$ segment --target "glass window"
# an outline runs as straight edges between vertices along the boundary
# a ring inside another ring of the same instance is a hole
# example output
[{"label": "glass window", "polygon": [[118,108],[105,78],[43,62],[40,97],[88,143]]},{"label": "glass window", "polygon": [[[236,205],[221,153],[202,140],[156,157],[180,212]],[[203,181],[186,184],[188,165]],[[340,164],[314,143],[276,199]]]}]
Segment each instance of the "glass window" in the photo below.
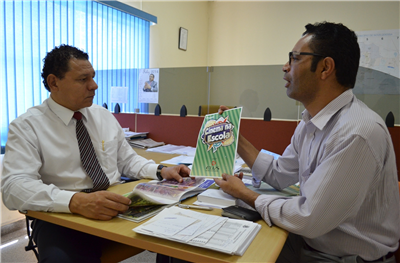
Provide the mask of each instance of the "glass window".
[{"label": "glass window", "polygon": [[[137,86],[138,68],[148,68],[149,58],[149,33],[150,21],[120,10],[125,7],[130,10],[134,9],[119,2],[118,9],[94,1],[0,1],[0,66],[1,128],[0,132],[1,152],[4,153],[9,123],[22,114],[30,107],[41,104],[43,100],[49,97],[49,93],[43,86],[41,72],[43,64],[42,60],[49,51],[61,44],[68,44],[81,49],[89,54],[89,59],[96,71],[96,81],[99,87],[93,103],[100,105],[107,104],[109,110],[113,111],[115,104],[110,102],[110,87],[115,86],[122,87],[128,87],[128,103],[121,105],[121,112],[134,112],[137,107],[143,113],[148,113],[148,104],[139,104],[137,98]],[[136,12],[147,14],[135,8]]]}]

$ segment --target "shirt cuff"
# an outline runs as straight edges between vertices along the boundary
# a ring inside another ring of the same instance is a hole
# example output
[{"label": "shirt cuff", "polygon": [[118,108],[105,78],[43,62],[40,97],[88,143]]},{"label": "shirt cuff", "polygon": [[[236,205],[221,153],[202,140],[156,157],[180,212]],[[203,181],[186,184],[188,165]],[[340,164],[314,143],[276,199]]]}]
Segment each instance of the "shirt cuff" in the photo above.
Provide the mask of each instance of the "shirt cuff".
[{"label": "shirt cuff", "polygon": [[151,179],[159,180],[158,179],[156,175],[157,169],[159,165],[160,164],[148,164],[146,178]]},{"label": "shirt cuff", "polygon": [[252,183],[255,188],[259,188],[262,180],[265,177],[267,170],[266,168],[271,166],[272,162],[273,162],[274,158],[272,155],[261,152],[260,152],[257,157],[252,167]]},{"label": "shirt cuff", "polygon": [[70,209],[69,208],[70,201],[73,195],[77,193],[77,192],[61,190],[60,191],[56,196],[54,202],[54,212],[71,213]]}]

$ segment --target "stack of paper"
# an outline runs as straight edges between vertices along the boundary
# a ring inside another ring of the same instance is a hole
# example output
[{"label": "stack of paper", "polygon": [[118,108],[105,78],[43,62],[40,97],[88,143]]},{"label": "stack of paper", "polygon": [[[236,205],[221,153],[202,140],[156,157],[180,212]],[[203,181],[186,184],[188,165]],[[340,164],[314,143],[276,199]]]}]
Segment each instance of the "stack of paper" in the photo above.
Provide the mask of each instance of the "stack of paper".
[{"label": "stack of paper", "polygon": [[171,154],[178,154],[190,156],[194,156],[195,154],[196,149],[194,147],[188,146],[180,146],[168,144],[161,147],[157,147],[156,149],[148,149],[147,151],[164,153]]},{"label": "stack of paper", "polygon": [[144,149],[156,147],[161,146],[165,144],[164,142],[157,142],[149,138],[145,139],[130,140],[129,142],[131,146]]},{"label": "stack of paper", "polygon": [[261,228],[259,224],[249,221],[234,219],[201,213],[176,207],[171,207],[165,209],[147,222],[133,229],[137,233],[153,236],[187,244],[201,247],[229,254],[242,256],[245,252]]},{"label": "stack of paper", "polygon": [[138,132],[128,131],[123,132],[125,133],[125,138],[128,140],[138,138],[146,138],[148,133],[149,132]]}]

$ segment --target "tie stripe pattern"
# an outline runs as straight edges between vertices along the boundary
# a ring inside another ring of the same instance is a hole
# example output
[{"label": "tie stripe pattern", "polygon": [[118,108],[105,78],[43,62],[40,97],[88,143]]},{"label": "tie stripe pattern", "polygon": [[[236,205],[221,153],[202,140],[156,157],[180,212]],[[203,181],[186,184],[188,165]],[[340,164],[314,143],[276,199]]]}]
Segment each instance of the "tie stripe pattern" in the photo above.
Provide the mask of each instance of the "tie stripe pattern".
[{"label": "tie stripe pattern", "polygon": [[83,190],[83,192],[91,192],[108,189],[109,185],[109,180],[104,172],[101,167],[97,158],[91,139],[85,126],[82,120],[82,114],[79,112],[75,112],[73,117],[77,120],[76,127],[76,134],[78,142],[80,153],[80,158],[83,166],[86,172],[93,182],[93,188]]}]

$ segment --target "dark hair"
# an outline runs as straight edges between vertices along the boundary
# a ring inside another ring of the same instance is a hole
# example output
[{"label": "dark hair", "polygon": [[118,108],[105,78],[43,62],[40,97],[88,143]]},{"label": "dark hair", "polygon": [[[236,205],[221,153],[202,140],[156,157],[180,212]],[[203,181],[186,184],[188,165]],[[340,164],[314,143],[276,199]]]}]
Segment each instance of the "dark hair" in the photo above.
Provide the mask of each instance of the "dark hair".
[{"label": "dark hair", "polygon": [[[330,23],[325,21],[321,23],[309,24],[305,26],[306,30],[303,35],[309,34],[313,36],[310,41],[310,47],[314,53],[333,58],[335,62],[336,72],[336,76],[338,83],[348,88],[353,88],[355,84],[360,58],[360,49],[357,40],[356,34],[351,30],[342,24]],[[311,71],[314,72],[321,57],[314,56],[312,62]]]},{"label": "dark hair", "polygon": [[88,54],[74,47],[67,45],[62,45],[54,48],[54,49],[47,53],[46,57],[43,60],[44,63],[42,73],[41,75],[43,79],[43,83],[46,89],[50,92],[50,88],[47,82],[48,75],[53,74],[58,78],[61,79],[65,76],[65,73],[69,71],[69,62],[71,58],[82,59],[87,61],[89,57]]}]

